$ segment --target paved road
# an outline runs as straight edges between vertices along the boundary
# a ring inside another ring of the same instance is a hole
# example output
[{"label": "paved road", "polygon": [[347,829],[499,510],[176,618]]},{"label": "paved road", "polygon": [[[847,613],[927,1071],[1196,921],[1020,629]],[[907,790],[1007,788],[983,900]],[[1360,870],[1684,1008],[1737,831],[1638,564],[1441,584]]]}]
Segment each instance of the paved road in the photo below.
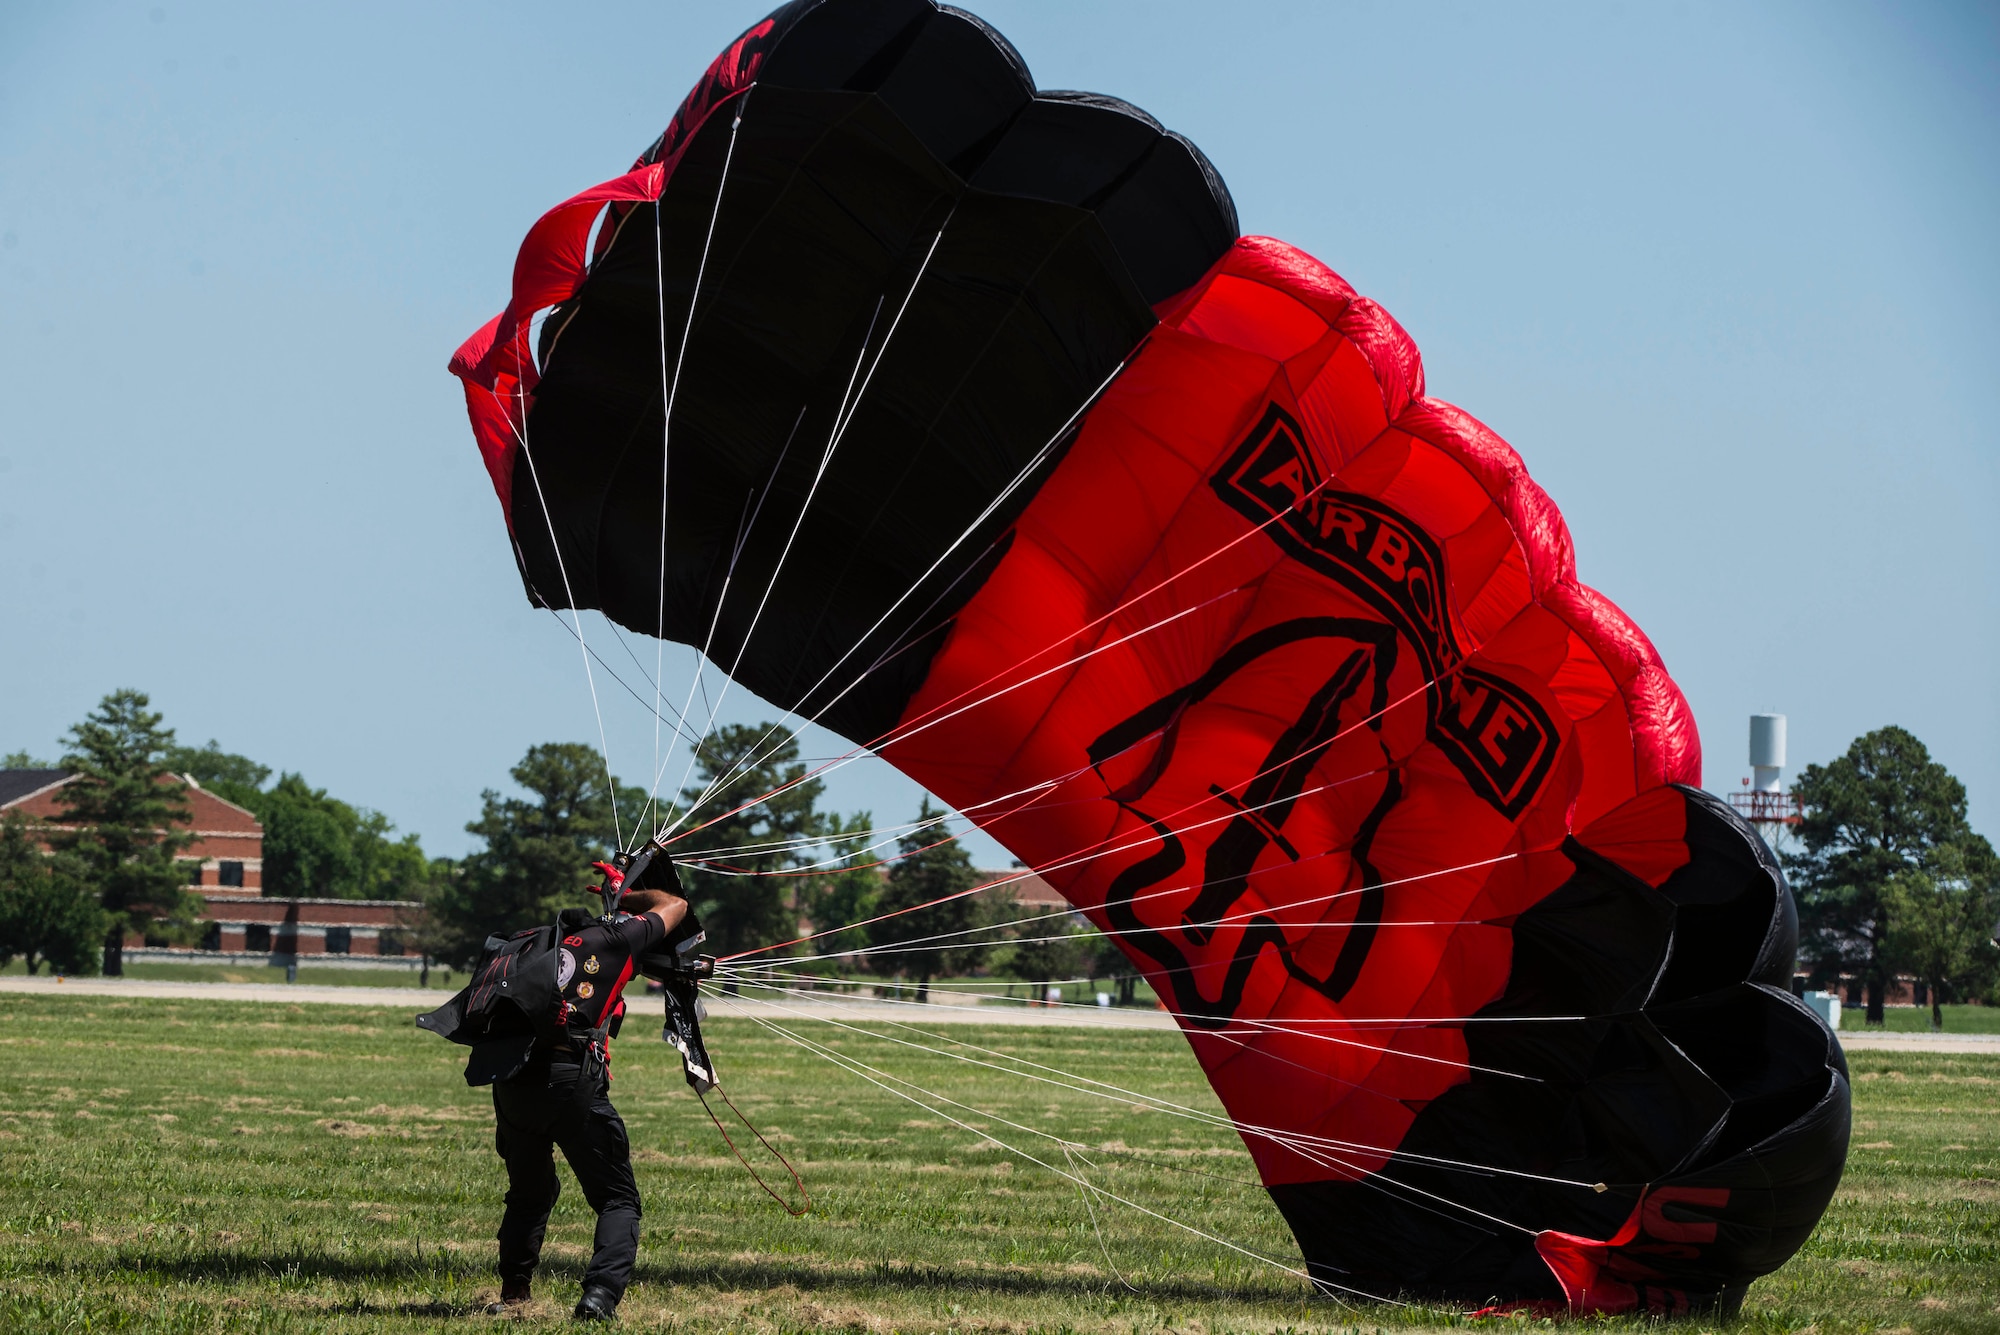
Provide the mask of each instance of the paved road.
[{"label": "paved road", "polygon": [[1911,1033],[1878,1031],[1843,1031],[1839,1034],[1843,1048],[1849,1051],[1876,1050],[1894,1050],[1910,1052],[2000,1054],[2000,1034]]},{"label": "paved road", "polygon": [[[1102,1010],[1089,1006],[1048,1008],[970,1003],[968,998],[945,998],[933,1004],[841,997],[763,1001],[717,998],[710,1003],[711,1014],[863,1021],[896,1021],[927,1024],[956,1023],[1085,1026],[1103,1028],[1173,1029],[1174,1020],[1162,1012],[1131,1009]],[[443,989],[211,983],[95,978],[62,980],[14,976],[0,978],[0,998],[10,994],[94,996],[392,1007],[415,1013],[437,1006],[451,993]],[[2000,1034],[1909,1033],[1876,1031],[1842,1031],[1841,1042],[1848,1051],[1879,1050],[2000,1055]]]}]

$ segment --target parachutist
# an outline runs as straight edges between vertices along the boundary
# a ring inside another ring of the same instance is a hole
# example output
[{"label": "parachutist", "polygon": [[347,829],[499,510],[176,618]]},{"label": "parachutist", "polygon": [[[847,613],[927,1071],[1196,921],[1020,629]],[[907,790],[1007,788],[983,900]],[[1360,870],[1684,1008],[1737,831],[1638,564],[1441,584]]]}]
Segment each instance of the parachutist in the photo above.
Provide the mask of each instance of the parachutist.
[{"label": "parachutist", "polygon": [[495,1148],[506,1166],[509,1184],[498,1234],[501,1297],[489,1310],[504,1313],[527,1301],[548,1221],[560,1191],[552,1153],[559,1146],[598,1220],[577,1319],[610,1320],[629,1282],[636,1256],[642,1210],[624,1122],[610,1101],[610,1044],[625,1017],[624,987],[643,968],[650,974],[704,940],[664,849],[652,845],[596,865],[603,874],[600,915],[577,907],[561,910],[554,924],[488,940],[467,988],[438,1010],[418,1018],[419,1025],[472,1048],[466,1082],[492,1085],[496,1124]]}]

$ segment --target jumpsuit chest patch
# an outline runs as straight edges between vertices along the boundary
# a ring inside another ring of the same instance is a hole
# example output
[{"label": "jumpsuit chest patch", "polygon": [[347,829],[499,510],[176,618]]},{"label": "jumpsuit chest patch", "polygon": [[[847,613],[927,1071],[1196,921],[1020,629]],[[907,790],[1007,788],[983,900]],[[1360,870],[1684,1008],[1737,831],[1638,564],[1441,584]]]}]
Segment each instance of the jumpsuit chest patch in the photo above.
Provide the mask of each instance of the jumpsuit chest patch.
[{"label": "jumpsuit chest patch", "polygon": [[586,974],[593,975],[597,974],[600,970],[600,964],[598,959],[594,954],[586,959],[583,965],[583,970]]},{"label": "jumpsuit chest patch", "polygon": [[567,949],[559,950],[557,986],[559,990],[566,988],[575,973],[577,962],[575,956]]},{"label": "jumpsuit chest patch", "polygon": [[584,981],[577,986],[576,993],[580,999],[589,1000],[594,994],[594,985],[588,981]]}]

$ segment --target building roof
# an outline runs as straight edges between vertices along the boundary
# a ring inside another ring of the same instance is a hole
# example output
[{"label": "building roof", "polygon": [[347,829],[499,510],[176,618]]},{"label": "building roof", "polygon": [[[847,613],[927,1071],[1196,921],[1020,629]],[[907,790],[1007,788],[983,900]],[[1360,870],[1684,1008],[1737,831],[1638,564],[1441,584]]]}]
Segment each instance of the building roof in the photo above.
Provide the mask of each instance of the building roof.
[{"label": "building roof", "polygon": [[0,769],[0,807],[7,807],[48,788],[58,785],[70,777],[69,771],[58,768],[37,768],[33,769]]}]

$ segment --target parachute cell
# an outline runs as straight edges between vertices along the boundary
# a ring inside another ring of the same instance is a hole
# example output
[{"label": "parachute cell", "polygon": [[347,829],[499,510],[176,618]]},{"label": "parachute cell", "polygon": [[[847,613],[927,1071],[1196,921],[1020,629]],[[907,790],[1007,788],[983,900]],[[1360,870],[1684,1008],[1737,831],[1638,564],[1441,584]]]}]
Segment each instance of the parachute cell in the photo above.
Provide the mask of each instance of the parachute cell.
[{"label": "parachute cell", "polygon": [[[531,600],[602,609],[621,625],[697,645],[758,693],[868,745],[992,832],[1116,939],[1175,1012],[1316,1275],[1343,1287],[1462,1301],[1559,1301],[1578,1311],[1671,1310],[1729,1301],[1801,1245],[1839,1181],[1848,1125],[1846,1074],[1833,1036],[1788,991],[1798,930],[1783,878],[1756,834],[1700,788],[1700,750],[1689,709],[1642,631],[1578,579],[1564,522],[1510,447],[1465,412],[1427,396],[1417,348],[1388,315],[1302,251],[1237,232],[1228,192],[1198,149],[1115,98],[1037,91],[1017,53],[976,18],[923,1],[800,0],[727,50],[633,171],[552,211],[524,246],[513,304],[455,359]],[[528,316],[553,306],[532,349]]]}]

